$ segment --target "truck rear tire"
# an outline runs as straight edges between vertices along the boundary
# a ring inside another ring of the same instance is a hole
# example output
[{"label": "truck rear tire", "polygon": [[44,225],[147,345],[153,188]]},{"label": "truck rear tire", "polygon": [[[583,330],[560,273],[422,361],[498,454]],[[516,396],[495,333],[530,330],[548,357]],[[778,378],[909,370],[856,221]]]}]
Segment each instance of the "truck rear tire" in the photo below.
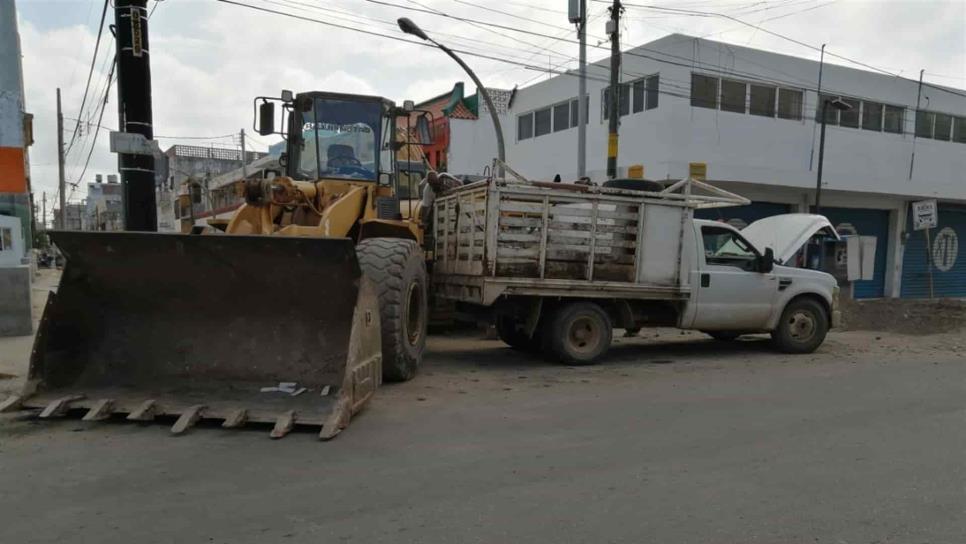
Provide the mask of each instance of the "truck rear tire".
[{"label": "truck rear tire", "polygon": [[828,317],[824,308],[819,302],[808,298],[794,300],[786,306],[776,327],[771,333],[774,345],[782,352],[800,354],[811,353],[823,342],[829,327]]},{"label": "truck rear tire", "polygon": [[587,365],[595,363],[609,348],[612,340],[613,326],[608,314],[597,303],[587,302],[572,302],[558,307],[547,322],[544,332],[544,344],[547,355],[565,364],[576,365]]},{"label": "truck rear tire", "polygon": [[497,334],[501,340],[513,349],[521,351],[535,351],[539,349],[539,341],[537,333],[532,337],[528,336],[518,328],[518,321],[509,316],[499,315],[496,319],[495,326]]},{"label": "truck rear tire", "polygon": [[370,238],[360,242],[356,248],[361,271],[374,282],[378,293],[381,327],[383,379],[388,382],[400,382],[408,380],[415,376],[421,362],[426,340],[428,319],[427,276],[423,254],[415,241],[401,238]]}]

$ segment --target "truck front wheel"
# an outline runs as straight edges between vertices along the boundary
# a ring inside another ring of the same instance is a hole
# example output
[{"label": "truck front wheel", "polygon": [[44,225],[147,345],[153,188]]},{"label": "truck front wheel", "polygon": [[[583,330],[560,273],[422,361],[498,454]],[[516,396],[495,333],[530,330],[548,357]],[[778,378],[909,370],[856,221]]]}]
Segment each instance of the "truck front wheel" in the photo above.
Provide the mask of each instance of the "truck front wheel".
[{"label": "truck front wheel", "polygon": [[772,339],[776,347],[781,351],[787,353],[811,353],[823,342],[829,327],[828,317],[822,305],[813,299],[805,298],[794,300],[786,306],[776,327],[771,333]]},{"label": "truck front wheel", "polygon": [[612,339],[613,325],[608,315],[599,305],[589,302],[575,302],[559,306],[546,324],[545,337],[547,354],[562,363],[574,365],[586,365],[595,363],[609,348]]}]

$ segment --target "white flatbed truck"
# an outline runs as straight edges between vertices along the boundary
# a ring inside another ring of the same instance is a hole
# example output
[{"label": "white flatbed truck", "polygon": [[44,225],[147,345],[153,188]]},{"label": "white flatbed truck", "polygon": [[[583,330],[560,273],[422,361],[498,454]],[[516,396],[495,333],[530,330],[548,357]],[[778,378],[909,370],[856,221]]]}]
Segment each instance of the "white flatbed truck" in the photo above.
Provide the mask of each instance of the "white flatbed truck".
[{"label": "white flatbed truck", "polygon": [[495,317],[498,336],[513,348],[538,352],[570,365],[596,362],[610,347],[614,328],[634,330],[649,326],[667,326],[705,331],[716,339],[729,340],[747,333],[770,332],[777,349],[788,353],[807,353],[816,349],[839,320],[837,281],[826,272],[786,266],[813,234],[823,229],[838,237],[825,217],[797,213],[769,218],[740,231],[729,224],[692,218],[695,208],[747,205],[749,200],[697,180],[685,179],[656,191],[652,182],[642,182],[640,191],[627,180],[615,187],[525,181],[519,179],[490,179],[453,189],[434,200],[432,281],[437,295]]}]

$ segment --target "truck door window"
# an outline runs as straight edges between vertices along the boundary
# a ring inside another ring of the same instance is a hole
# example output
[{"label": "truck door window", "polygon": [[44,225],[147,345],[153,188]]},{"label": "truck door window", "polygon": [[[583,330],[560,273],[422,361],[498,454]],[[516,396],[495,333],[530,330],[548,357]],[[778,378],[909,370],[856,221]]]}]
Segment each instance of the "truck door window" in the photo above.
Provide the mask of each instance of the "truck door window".
[{"label": "truck door window", "polygon": [[736,232],[723,227],[703,226],[702,232],[706,264],[733,266],[750,271],[755,270],[757,254],[753,247]]}]

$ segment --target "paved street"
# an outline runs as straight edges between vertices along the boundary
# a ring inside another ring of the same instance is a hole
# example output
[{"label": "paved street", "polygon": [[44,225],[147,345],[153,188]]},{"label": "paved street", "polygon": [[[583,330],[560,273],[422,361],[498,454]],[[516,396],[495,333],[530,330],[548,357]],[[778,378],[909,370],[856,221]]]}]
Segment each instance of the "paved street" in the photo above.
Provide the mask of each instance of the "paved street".
[{"label": "paved street", "polygon": [[0,425],[0,542],[367,542],[449,542],[960,543],[966,533],[966,358],[962,334],[901,338],[857,331],[833,334],[816,356],[775,355],[761,339],[725,344],[662,329],[644,339],[622,340],[606,364],[588,368],[559,367],[525,358],[495,342],[466,337],[435,337],[422,375],[410,383],[382,388],[377,398],[336,441],[319,443],[312,432],[297,432],[280,441],[270,441],[264,428],[232,432],[202,426],[181,437],[169,437],[167,426],[61,421],[50,424],[6,416]]}]

